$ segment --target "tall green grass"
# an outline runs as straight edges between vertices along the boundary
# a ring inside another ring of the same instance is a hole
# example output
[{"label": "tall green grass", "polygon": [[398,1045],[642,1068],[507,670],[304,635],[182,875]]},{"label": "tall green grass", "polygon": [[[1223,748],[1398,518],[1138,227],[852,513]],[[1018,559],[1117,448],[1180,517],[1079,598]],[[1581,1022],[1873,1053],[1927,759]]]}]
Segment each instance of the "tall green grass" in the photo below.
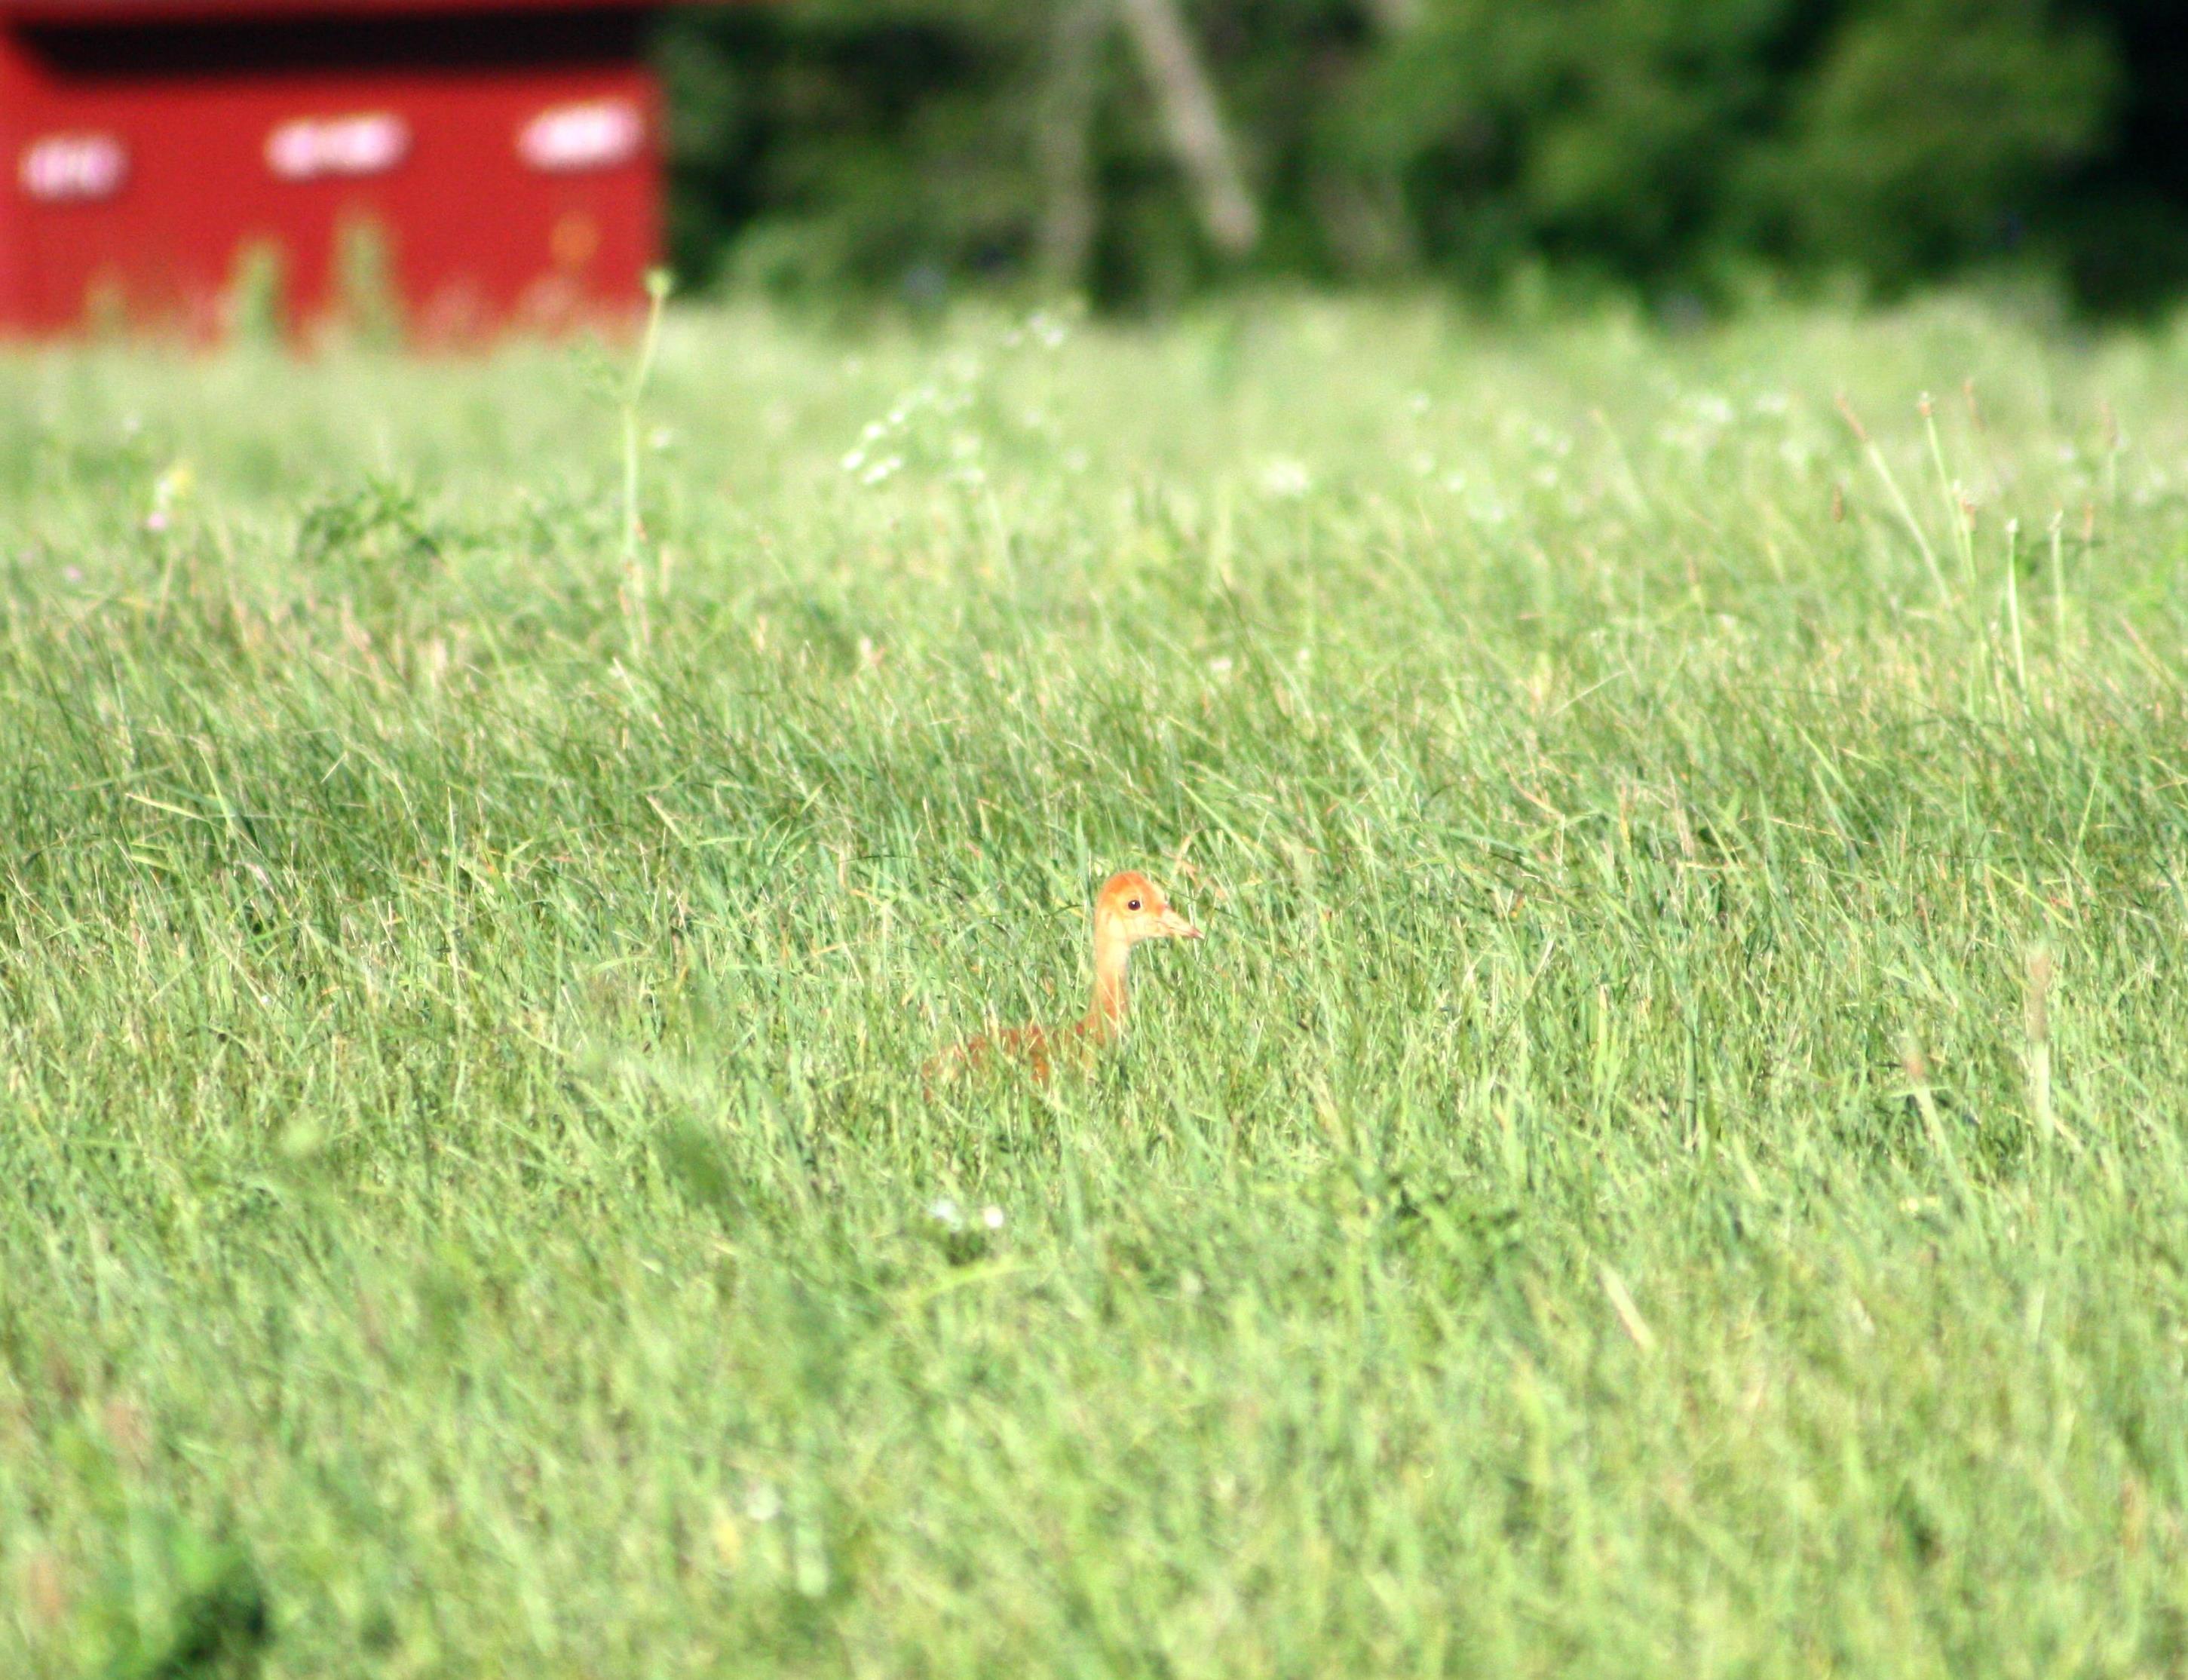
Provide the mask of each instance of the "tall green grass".
[{"label": "tall green grass", "polygon": [[[2180,1002],[2188,882],[2188,341],[2075,342],[1963,302],[1884,317],[1782,316],[1670,341],[1621,320],[1497,330],[1430,308],[1276,301],[1142,330],[963,315],[938,335],[834,339],[757,313],[672,314],[639,428],[643,541],[628,564],[619,376],[600,352],[516,349],[484,365],[13,352],[0,379],[0,1673],[14,1676],[2151,1675],[2188,1665],[2188,1013]],[[1091,1079],[922,1093],[920,1061],[989,1016],[1062,1018],[1080,1007],[1091,888],[1121,866],[1151,871],[1210,937],[1142,954],[1131,1040]]]}]

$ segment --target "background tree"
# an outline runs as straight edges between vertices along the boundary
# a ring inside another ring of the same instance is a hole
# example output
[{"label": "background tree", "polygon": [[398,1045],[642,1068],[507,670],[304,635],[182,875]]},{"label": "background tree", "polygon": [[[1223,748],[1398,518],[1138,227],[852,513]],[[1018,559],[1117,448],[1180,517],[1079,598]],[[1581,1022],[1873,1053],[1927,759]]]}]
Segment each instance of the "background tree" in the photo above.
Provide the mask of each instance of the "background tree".
[{"label": "background tree", "polygon": [[772,6],[670,13],[658,44],[670,91],[674,251],[685,269],[805,294],[894,295],[917,303],[966,285],[1077,288],[1112,306],[1163,302],[1239,273],[1363,281],[1424,277],[1488,293],[1539,265],[1658,293],[1727,294],[1758,270],[1791,284],[1850,279],[1880,293],[2003,260],[2059,273],[2089,303],[2147,305],[2188,274],[2188,53],[2157,0],[787,0]]}]

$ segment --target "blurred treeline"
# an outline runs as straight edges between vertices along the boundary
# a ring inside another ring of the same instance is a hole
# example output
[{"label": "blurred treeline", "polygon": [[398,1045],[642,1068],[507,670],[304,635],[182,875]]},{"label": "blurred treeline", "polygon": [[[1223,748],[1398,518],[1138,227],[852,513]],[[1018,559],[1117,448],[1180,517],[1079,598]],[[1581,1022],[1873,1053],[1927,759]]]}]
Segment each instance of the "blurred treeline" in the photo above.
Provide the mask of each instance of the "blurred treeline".
[{"label": "blurred treeline", "polygon": [[672,244],[683,272],[824,296],[864,291],[924,302],[972,286],[1068,288],[1114,306],[1167,302],[1234,274],[1368,283],[1430,278],[1491,296],[1518,288],[1619,286],[1706,305],[1803,288],[1886,296],[1931,278],[1993,269],[2049,277],[2080,305],[2105,311],[2154,307],[2188,278],[2188,13],[2174,0],[784,0],[666,14],[657,46],[671,99]]}]

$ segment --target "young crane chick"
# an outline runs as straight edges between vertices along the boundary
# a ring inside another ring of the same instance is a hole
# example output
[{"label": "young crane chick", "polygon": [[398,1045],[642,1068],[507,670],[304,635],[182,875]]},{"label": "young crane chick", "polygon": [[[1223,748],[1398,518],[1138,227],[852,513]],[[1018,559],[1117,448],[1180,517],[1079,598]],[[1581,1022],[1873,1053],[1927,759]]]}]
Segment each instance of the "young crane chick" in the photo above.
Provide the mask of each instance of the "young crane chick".
[{"label": "young crane chick", "polygon": [[1091,1005],[1082,1018],[1054,1029],[1034,1023],[975,1037],[928,1062],[922,1073],[929,1079],[985,1065],[998,1058],[1022,1063],[1038,1080],[1046,1081],[1058,1060],[1086,1066],[1100,1046],[1119,1038],[1125,1029],[1128,1008],[1127,970],[1131,947],[1143,939],[1172,938],[1198,939],[1202,933],[1170,907],[1159,888],[1138,871],[1125,871],[1110,877],[1096,897],[1093,918],[1094,981]]}]

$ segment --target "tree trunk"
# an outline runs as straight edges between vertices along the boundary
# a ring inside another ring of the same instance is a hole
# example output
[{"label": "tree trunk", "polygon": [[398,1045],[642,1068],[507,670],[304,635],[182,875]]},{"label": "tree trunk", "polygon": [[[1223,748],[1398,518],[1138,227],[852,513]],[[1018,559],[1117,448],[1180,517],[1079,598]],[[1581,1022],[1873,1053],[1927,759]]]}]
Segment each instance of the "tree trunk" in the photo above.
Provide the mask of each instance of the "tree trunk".
[{"label": "tree trunk", "polygon": [[1085,285],[1097,227],[1097,210],[1093,175],[1091,129],[1097,109],[1102,49],[1111,19],[1112,0],[1056,0],[1047,87],[1042,104],[1037,141],[1044,210],[1039,236],[1039,259],[1045,279],[1058,290],[1074,290]]},{"label": "tree trunk", "polygon": [[1232,258],[1244,255],[1256,245],[1261,230],[1259,210],[1246,189],[1209,82],[1175,0],[1120,0],[1123,13],[1161,110],[1174,151],[1193,189],[1208,235],[1218,251]]},{"label": "tree trunk", "polygon": [[1419,20],[1421,11],[1421,0],[1367,0],[1366,8],[1375,25],[1380,29],[1390,33],[1398,33],[1408,29]]}]

